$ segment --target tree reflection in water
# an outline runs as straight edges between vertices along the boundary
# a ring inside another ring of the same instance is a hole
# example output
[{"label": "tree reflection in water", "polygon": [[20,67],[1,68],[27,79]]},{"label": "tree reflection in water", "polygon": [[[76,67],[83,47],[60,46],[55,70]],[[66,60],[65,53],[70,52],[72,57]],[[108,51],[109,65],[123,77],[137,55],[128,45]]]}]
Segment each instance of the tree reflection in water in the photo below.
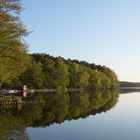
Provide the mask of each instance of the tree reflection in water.
[{"label": "tree reflection in water", "polygon": [[38,102],[38,103],[30,105],[25,105],[19,108],[9,109],[1,109],[0,112],[0,138],[3,139],[9,139],[9,140],[13,138],[24,139],[28,140],[28,137],[25,132],[26,127],[45,127],[53,124],[54,123],[61,123],[65,121],[66,120],[70,120],[74,119],[85,118],[89,116],[90,115],[94,115],[97,113],[105,112],[109,110],[114,107],[117,102],[118,96],[118,91],[98,91],[90,92],[82,91],[84,92],[59,93],[37,93],[31,94],[25,99],[28,101]]}]

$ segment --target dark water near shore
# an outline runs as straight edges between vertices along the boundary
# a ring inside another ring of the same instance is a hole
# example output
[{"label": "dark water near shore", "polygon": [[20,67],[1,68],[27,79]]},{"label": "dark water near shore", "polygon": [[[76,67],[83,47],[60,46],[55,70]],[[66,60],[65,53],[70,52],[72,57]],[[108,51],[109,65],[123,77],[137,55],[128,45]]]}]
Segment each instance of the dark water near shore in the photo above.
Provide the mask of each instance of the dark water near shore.
[{"label": "dark water near shore", "polygon": [[129,94],[122,94],[118,95],[117,91],[108,91],[104,92],[99,91],[95,92],[91,92],[59,93],[48,93],[45,95],[39,94],[32,99],[40,101],[40,104],[33,105],[27,106],[11,109],[0,109],[0,139],[12,139],[48,140],[133,140],[140,140],[140,134],[139,132],[140,128],[140,92],[136,92]]}]

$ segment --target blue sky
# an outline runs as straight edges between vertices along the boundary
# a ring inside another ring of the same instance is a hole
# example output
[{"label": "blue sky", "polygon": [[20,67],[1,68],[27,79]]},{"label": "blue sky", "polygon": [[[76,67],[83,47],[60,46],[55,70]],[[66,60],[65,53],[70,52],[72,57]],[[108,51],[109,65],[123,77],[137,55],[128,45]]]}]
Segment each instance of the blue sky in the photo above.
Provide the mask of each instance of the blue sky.
[{"label": "blue sky", "polygon": [[25,25],[29,31],[33,31],[29,36],[25,38],[25,39],[29,45],[29,53],[38,52],[44,52],[54,56],[61,56],[65,58],[69,58],[73,59],[84,60],[94,63],[108,66],[116,72],[118,76],[119,80],[134,81],[140,81],[140,64],[139,66],[140,54],[140,1],[138,0],[22,0],[23,5],[25,8],[22,13],[21,17]]}]

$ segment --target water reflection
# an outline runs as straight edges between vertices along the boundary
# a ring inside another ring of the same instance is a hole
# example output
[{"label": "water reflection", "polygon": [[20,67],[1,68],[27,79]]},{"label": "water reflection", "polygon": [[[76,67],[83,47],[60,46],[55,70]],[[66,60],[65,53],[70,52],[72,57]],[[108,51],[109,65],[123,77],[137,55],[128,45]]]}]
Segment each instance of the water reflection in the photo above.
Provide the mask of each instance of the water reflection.
[{"label": "water reflection", "polygon": [[109,110],[113,107],[114,107],[117,101],[118,97],[118,92],[116,91],[106,91],[104,92],[100,91],[92,92],[88,92],[82,91],[84,92],[66,93],[45,93],[31,94],[25,98],[27,99],[25,100],[32,101],[33,101],[34,104],[29,105],[25,105],[19,108],[9,109],[1,109],[0,112],[0,138],[3,139],[9,139],[13,137],[17,137],[20,139],[28,139],[28,135],[24,132],[27,127],[46,127],[51,125],[55,123],[61,123],[65,121],[66,120],[70,120],[74,119],[85,118],[90,115],[94,115],[97,113],[105,112]]}]

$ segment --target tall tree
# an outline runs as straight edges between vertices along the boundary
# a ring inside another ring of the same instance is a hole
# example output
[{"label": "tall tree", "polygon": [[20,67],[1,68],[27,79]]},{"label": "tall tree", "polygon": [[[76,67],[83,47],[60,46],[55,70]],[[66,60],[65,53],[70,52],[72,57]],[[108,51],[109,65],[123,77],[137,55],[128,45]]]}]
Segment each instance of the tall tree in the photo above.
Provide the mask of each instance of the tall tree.
[{"label": "tall tree", "polygon": [[69,87],[78,88],[86,88],[88,86],[89,76],[88,72],[86,67],[76,63],[74,63],[73,62],[69,64],[69,73],[70,83]]},{"label": "tall tree", "polygon": [[28,68],[27,69],[24,73],[21,74],[19,79],[18,79],[22,84],[26,84],[30,87],[35,88],[42,88],[44,85],[45,76],[43,72],[42,65],[41,63],[37,62],[35,62],[33,61],[31,66]]},{"label": "tall tree", "polygon": [[101,77],[100,76],[101,74],[99,73],[102,73],[97,70],[90,69],[90,73],[89,71],[90,75],[88,88],[96,90],[94,89],[101,89],[102,85],[101,84]]},{"label": "tall tree", "polygon": [[54,87],[58,89],[65,89],[63,88],[68,87],[69,83],[69,77],[68,68],[66,64],[64,62],[62,58],[57,58],[56,60],[55,67],[53,73],[54,71]]},{"label": "tall tree", "polygon": [[23,36],[25,36],[28,34],[20,19],[19,15],[22,9],[22,7],[20,1],[21,0],[0,0],[0,82],[9,82],[18,76],[23,72],[25,71],[26,67],[26,66],[30,60],[30,58],[26,52],[27,52],[27,48],[26,45],[23,40]]}]

